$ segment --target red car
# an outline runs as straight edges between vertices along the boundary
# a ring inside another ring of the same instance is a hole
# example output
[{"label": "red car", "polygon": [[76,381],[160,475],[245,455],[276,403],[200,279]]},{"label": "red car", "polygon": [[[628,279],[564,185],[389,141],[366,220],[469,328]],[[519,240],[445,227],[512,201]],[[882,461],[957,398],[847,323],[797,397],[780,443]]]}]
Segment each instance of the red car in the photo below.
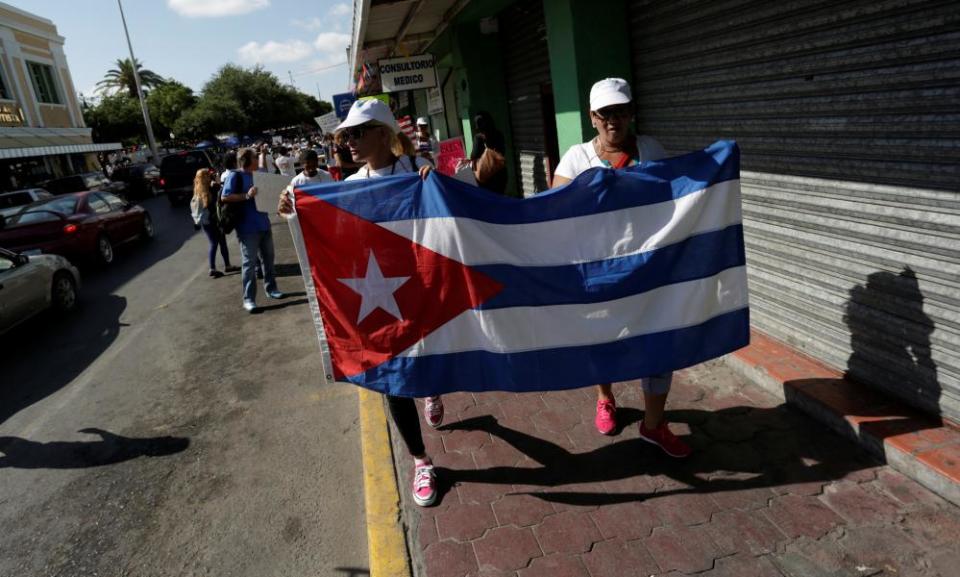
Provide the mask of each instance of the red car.
[{"label": "red car", "polygon": [[0,247],[28,255],[46,253],[61,255],[75,262],[79,260],[94,260],[102,264],[110,264],[114,259],[114,246],[138,239],[148,240],[153,238],[155,231],[149,213],[141,207],[130,203],[110,193],[102,191],[86,191],[62,195],[32,203],[6,218],[0,225]]}]

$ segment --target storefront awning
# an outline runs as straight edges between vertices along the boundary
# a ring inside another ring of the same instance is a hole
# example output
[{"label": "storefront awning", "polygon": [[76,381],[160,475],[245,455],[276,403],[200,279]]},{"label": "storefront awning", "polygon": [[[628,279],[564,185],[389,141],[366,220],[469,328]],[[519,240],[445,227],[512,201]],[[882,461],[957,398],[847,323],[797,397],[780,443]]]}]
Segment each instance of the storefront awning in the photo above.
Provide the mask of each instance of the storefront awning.
[{"label": "storefront awning", "polygon": [[96,152],[100,152],[118,150],[123,148],[122,143],[102,143],[98,144],[80,144],[53,146],[14,148],[0,149],[0,160],[31,157]]},{"label": "storefront awning", "polygon": [[387,0],[355,0],[353,38],[349,55],[351,80],[360,66],[365,63],[375,64],[379,59],[395,56],[415,55],[423,52],[446,27],[449,22],[468,4],[470,0],[409,0],[405,1]]}]

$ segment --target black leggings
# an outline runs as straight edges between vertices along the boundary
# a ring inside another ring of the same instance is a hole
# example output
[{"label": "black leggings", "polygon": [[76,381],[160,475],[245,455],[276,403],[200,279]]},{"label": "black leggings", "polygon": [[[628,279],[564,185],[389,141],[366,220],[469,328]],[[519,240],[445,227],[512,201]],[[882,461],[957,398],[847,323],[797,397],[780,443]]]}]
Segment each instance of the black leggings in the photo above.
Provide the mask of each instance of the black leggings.
[{"label": "black leggings", "polygon": [[420,427],[419,415],[415,400],[411,398],[386,395],[387,403],[394,422],[411,456],[422,455],[426,453]]}]

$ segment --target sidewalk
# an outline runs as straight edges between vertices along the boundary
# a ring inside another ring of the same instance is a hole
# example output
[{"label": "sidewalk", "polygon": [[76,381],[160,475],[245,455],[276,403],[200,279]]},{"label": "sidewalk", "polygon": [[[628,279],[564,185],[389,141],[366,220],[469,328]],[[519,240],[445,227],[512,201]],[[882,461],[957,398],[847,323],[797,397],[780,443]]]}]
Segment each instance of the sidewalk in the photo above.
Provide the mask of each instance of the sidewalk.
[{"label": "sidewalk", "polygon": [[687,460],[677,461],[638,439],[637,424],[642,416],[639,388],[634,382],[615,385],[622,431],[611,438],[598,435],[593,426],[595,399],[591,389],[539,394],[457,394],[445,396],[445,423],[438,432],[422,424],[427,446],[437,468],[442,495],[438,505],[424,509],[414,506],[409,494],[413,463],[395,438],[394,451],[414,573],[421,577],[649,576],[658,575],[833,577],[884,575],[953,576],[960,565],[960,510],[896,471],[873,460],[863,450],[759,388],[749,384],[721,362],[715,361],[677,373],[667,409],[674,432],[685,436],[696,452]]}]

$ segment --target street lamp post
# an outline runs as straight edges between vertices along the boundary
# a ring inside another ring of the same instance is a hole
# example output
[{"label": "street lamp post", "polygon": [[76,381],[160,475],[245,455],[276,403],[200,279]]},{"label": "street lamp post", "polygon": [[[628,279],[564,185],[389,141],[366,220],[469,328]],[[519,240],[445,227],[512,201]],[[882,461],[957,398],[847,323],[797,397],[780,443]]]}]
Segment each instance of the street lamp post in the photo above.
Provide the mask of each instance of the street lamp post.
[{"label": "street lamp post", "polygon": [[139,74],[137,68],[137,62],[133,50],[122,6],[121,0],[117,0],[119,9],[130,54],[132,70],[139,99],[141,106],[146,128],[149,147],[151,148],[152,159],[155,163],[159,161],[159,156],[153,132],[147,104],[143,94]]}]

